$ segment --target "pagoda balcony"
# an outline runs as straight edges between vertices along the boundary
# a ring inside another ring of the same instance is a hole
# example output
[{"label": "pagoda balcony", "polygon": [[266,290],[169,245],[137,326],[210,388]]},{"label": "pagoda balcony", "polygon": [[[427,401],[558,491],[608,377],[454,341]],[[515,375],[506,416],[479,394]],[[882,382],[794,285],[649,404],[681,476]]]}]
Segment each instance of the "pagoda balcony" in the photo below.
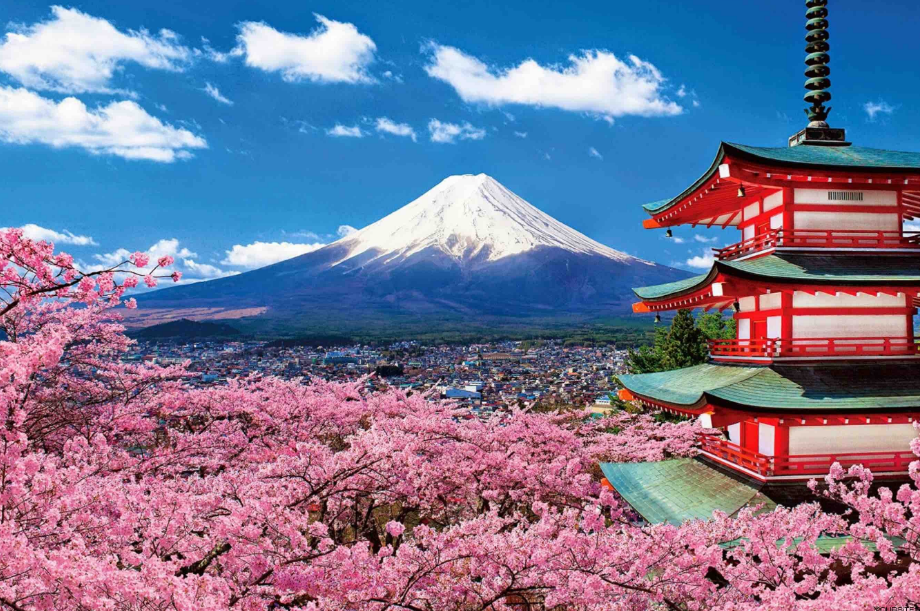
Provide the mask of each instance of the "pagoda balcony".
[{"label": "pagoda balcony", "polygon": [[862,338],[843,337],[837,338],[753,339],[724,339],[708,340],[711,359],[718,361],[736,361],[747,362],[770,361],[785,359],[835,358],[902,357],[916,357],[920,352],[917,342],[912,338],[882,337]]},{"label": "pagoda balcony", "polygon": [[912,461],[917,460],[917,456],[910,451],[853,452],[849,453],[782,455],[771,456],[747,449],[715,435],[707,434],[700,434],[699,439],[701,454],[706,457],[728,467],[743,471],[760,479],[779,478],[809,478],[826,474],[834,463],[839,463],[845,468],[860,464],[877,474],[888,473],[906,473]]},{"label": "pagoda balcony", "polygon": [[720,249],[713,249],[715,255],[718,260],[733,260],[780,248],[801,249],[865,249],[920,250],[920,232],[851,230],[790,230],[776,229]]}]

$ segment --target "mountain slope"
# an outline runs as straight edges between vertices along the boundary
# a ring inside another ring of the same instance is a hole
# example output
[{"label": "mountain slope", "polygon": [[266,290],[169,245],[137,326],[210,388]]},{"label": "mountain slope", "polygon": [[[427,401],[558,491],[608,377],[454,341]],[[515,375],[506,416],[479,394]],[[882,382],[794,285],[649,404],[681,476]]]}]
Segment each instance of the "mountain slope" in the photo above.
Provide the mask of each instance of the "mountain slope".
[{"label": "mountain slope", "polygon": [[685,272],[641,260],[598,243],[545,214],[486,175],[451,176],[414,201],[369,226],[319,250],[260,269],[224,279],[161,290],[139,297],[141,317],[155,315],[158,322],[183,316],[196,319],[227,318],[260,312],[254,321],[268,328],[290,330],[305,328],[344,332],[370,325],[428,325],[465,321],[526,324],[533,319],[577,322],[599,317],[626,313],[634,299],[630,288],[688,277]]}]

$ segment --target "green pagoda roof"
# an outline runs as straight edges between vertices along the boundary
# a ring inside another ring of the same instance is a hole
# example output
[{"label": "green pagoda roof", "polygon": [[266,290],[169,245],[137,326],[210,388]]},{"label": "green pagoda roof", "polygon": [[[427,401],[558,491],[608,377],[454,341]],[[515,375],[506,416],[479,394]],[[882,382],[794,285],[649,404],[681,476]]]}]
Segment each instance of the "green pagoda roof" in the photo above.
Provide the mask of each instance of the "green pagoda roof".
[{"label": "green pagoda roof", "polygon": [[865,171],[887,171],[900,172],[920,170],[920,152],[902,152],[853,146],[819,146],[803,145],[791,147],[756,147],[722,142],[711,166],[702,176],[683,192],[675,197],[646,204],[642,207],[650,214],[655,215],[668,209],[678,201],[701,186],[714,175],[727,156],[759,162],[766,165],[791,166],[806,168],[843,169],[851,169],[858,168]]},{"label": "green pagoda roof", "polygon": [[720,271],[732,276],[764,281],[783,282],[804,282],[809,284],[860,285],[910,285],[920,283],[920,267],[915,256],[903,255],[842,253],[838,254],[826,254],[777,253],[748,260],[730,261],[716,261],[709,273],[674,282],[634,289],[635,295],[644,300],[657,300],[694,292],[713,282]]},{"label": "green pagoda roof", "polygon": [[[601,463],[600,467],[604,476],[617,492],[643,519],[652,524],[667,523],[677,526],[689,520],[710,520],[717,509],[732,517],[745,508],[757,508],[757,514],[773,511],[778,505],[775,489],[753,480],[734,477],[698,458],[678,458],[659,462],[629,463]],[[835,537],[822,535],[814,541],[814,547],[820,554],[826,554],[845,545],[854,539],[850,536]],[[733,549],[744,542],[741,538],[719,544],[725,549]],[[898,537],[887,537],[898,550],[905,544],[905,539]],[[863,540],[862,544],[871,551],[878,551],[875,542]],[[778,548],[784,546],[785,539],[776,541]],[[794,546],[800,545],[802,538],[791,541]]]},{"label": "green pagoda roof", "polygon": [[854,411],[915,409],[920,407],[920,378],[916,377],[917,367],[916,361],[860,362],[824,362],[763,366],[708,363],[687,368],[657,373],[620,375],[619,380],[632,393],[665,403],[683,406],[698,406],[708,403],[745,407],[768,412],[799,411]]},{"label": "green pagoda roof", "polygon": [[657,462],[633,463],[602,463],[600,467],[605,477],[623,499],[648,522],[654,524],[667,522],[678,526],[688,520],[710,520],[717,509],[733,516],[744,507],[763,505],[760,511],[770,511],[776,507],[775,503],[761,493],[759,485],[740,481],[693,458],[680,458]]}]

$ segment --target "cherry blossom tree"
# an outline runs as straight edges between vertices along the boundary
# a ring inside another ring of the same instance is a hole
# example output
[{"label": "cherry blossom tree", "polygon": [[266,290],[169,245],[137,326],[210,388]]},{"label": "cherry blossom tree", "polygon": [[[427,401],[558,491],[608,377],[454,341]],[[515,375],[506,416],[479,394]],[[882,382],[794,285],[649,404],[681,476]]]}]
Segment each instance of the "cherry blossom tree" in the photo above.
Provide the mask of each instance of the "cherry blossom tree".
[{"label": "cherry blossom tree", "polygon": [[[871,473],[835,468],[817,490],[852,507],[850,516],[827,515],[816,503],[758,513],[754,508],[680,525],[646,525],[599,478],[597,462],[658,460],[694,455],[695,428],[690,424],[657,423],[648,415],[619,414],[594,422],[575,415],[520,412],[484,422],[461,419],[455,405],[397,391],[366,393],[362,384],[333,384],[318,380],[242,379],[200,390],[185,384],[183,368],[121,362],[131,345],[116,317],[126,290],[170,276],[168,256],[153,264],[140,252],[114,268],[81,272],[69,257],[9,229],[0,233],[0,323],[6,334],[0,350],[0,610],[315,610],[498,611],[534,608],[587,610],[716,609],[860,609],[918,601],[920,590],[916,566],[920,473],[912,467],[913,484],[896,492],[871,492]],[[820,554],[815,541],[826,535],[855,537],[831,553]]]}]

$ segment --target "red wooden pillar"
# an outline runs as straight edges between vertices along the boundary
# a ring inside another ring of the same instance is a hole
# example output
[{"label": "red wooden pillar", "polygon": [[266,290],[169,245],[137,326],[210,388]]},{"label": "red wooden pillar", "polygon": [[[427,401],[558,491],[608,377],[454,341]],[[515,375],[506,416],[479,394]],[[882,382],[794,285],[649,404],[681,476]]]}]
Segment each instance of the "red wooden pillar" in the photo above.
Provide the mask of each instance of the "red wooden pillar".
[{"label": "red wooden pillar", "polygon": [[789,426],[786,424],[781,424],[777,423],[774,440],[774,450],[775,456],[788,456],[789,452]]},{"label": "red wooden pillar", "polygon": [[787,232],[794,230],[794,189],[790,187],[784,187],[782,191],[783,193],[783,229]]},{"label": "red wooden pillar", "polygon": [[741,424],[741,445],[743,448],[753,452],[759,452],[759,424],[754,421],[743,421]]}]

